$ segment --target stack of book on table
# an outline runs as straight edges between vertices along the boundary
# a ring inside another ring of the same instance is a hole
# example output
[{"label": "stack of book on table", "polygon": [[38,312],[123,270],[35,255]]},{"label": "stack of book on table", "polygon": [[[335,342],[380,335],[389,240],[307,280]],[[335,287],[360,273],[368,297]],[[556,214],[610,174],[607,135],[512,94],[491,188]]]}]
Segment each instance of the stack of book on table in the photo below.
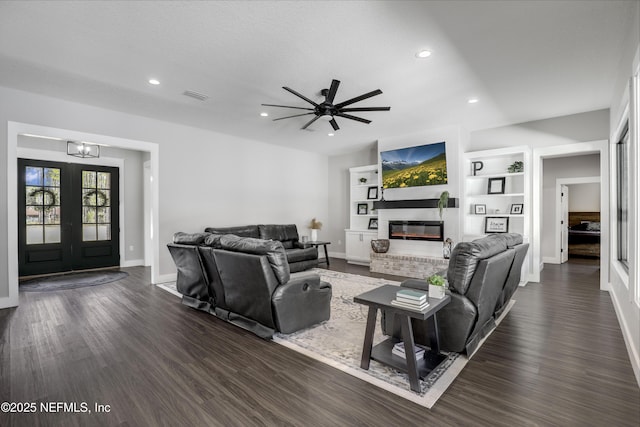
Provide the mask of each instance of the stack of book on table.
[{"label": "stack of book on table", "polygon": [[427,294],[428,293],[420,291],[407,289],[402,289],[396,292],[396,299],[392,300],[391,304],[395,306],[407,309],[419,311],[424,311],[429,305]]},{"label": "stack of book on table", "polygon": [[[400,357],[404,359],[406,359],[406,355],[405,351],[404,342],[399,342],[394,345],[392,350],[392,354]],[[414,346],[415,353],[416,357],[416,360],[420,359],[424,357],[425,351],[422,347]]]}]

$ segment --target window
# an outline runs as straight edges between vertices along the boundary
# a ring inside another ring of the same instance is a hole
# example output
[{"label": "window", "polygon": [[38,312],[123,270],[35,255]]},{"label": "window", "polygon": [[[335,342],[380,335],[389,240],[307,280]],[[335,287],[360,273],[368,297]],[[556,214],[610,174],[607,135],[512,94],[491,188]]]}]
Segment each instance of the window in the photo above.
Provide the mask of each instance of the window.
[{"label": "window", "polygon": [[26,245],[60,243],[61,239],[61,233],[60,216],[61,212],[60,203],[60,169],[56,168],[26,166],[25,170],[26,214]]},{"label": "window", "polygon": [[111,174],[108,172],[99,172],[87,170],[83,170],[82,173],[82,210],[83,242],[111,240],[110,195],[110,190]]},{"label": "window", "polygon": [[616,146],[617,184],[617,236],[618,240],[617,257],[620,262],[628,272],[629,241],[628,236],[629,230],[628,215],[629,211],[628,207],[630,194],[629,193],[630,174],[629,163],[629,129],[627,123]]}]

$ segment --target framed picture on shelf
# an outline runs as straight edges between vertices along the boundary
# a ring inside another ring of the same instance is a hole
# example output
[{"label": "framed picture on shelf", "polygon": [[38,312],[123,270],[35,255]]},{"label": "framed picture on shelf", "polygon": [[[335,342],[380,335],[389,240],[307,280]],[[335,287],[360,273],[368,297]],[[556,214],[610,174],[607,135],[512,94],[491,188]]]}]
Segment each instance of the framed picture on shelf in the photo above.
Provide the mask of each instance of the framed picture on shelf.
[{"label": "framed picture on shelf", "polygon": [[488,187],[487,194],[504,194],[505,192],[505,182],[506,178],[505,177],[502,177],[498,178],[489,178],[488,181]]},{"label": "framed picture on shelf", "polygon": [[486,205],[484,204],[476,204],[474,207],[474,213],[477,215],[485,215],[486,213]]},{"label": "framed picture on shelf", "polygon": [[523,212],[523,204],[512,204],[510,210],[510,214],[522,214]]},{"label": "framed picture on shelf", "polygon": [[370,218],[369,220],[368,229],[377,230],[378,228],[378,219],[376,218]]},{"label": "framed picture on shelf", "polygon": [[485,224],[485,233],[507,233],[508,229],[509,217],[487,217]]},{"label": "framed picture on shelf", "polygon": [[377,199],[378,197],[378,188],[376,187],[370,187],[369,186],[368,191],[367,199]]},{"label": "framed picture on shelf", "polygon": [[359,203],[357,206],[357,211],[358,215],[367,215],[368,213],[368,204],[364,203]]}]

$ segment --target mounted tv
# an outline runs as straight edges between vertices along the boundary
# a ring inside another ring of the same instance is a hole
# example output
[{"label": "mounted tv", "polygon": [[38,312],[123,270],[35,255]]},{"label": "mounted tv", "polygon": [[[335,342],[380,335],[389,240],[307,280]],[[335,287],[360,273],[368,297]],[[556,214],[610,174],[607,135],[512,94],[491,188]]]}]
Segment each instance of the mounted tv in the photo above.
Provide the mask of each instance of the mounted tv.
[{"label": "mounted tv", "polygon": [[380,152],[383,188],[401,188],[422,186],[447,184],[446,146],[444,141],[436,143]]}]

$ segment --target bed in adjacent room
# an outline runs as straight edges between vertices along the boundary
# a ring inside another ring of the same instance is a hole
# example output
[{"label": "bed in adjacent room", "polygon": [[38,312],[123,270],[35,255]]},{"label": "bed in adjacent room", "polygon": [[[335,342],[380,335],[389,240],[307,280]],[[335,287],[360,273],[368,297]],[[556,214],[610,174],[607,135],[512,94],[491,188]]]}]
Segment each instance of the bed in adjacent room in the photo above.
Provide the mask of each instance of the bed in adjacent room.
[{"label": "bed in adjacent room", "polygon": [[569,212],[569,233],[568,242],[569,256],[577,256],[600,257],[600,212]]}]

